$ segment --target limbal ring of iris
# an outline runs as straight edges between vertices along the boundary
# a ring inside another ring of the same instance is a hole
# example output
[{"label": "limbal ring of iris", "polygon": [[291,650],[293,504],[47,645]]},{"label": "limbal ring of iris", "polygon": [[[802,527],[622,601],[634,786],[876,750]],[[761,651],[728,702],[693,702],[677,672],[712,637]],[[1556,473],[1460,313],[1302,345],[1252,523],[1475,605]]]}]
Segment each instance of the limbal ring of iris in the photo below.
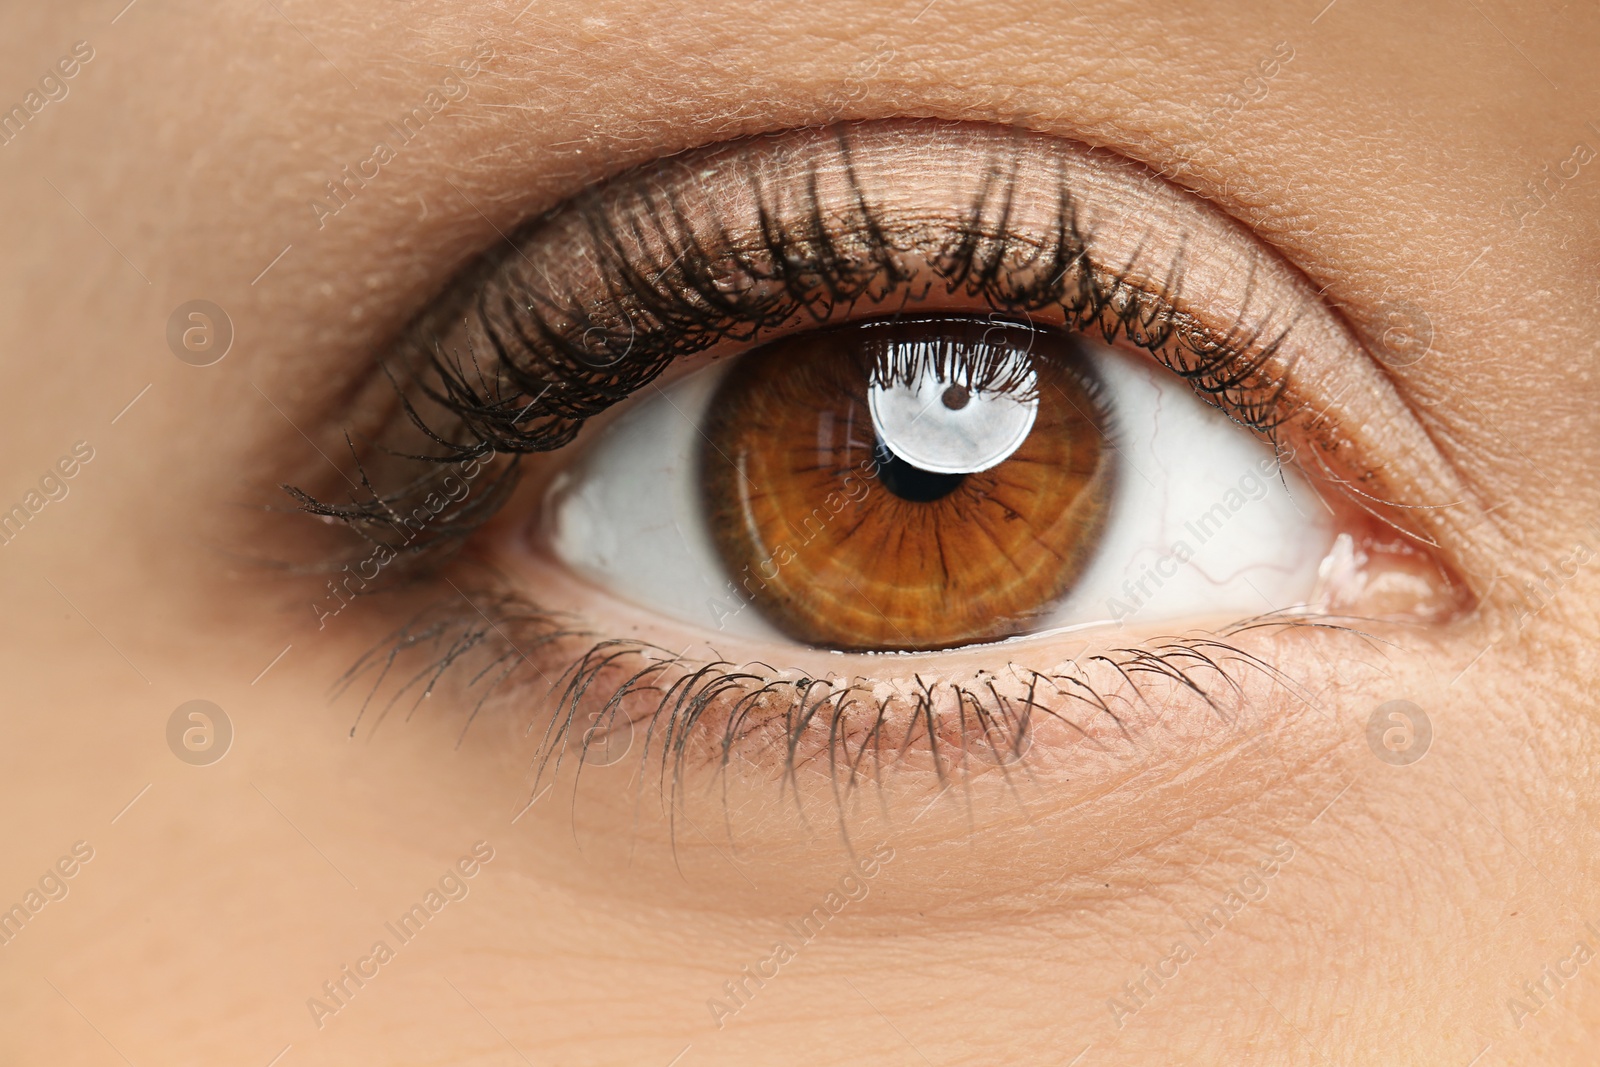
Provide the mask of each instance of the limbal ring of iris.
[{"label": "limbal ring of iris", "polygon": [[730,577],[768,620],[787,635],[814,646],[845,651],[927,651],[1009,637],[1034,629],[1079,578],[1103,532],[1114,476],[1097,378],[1070,335],[1019,325],[950,317],[861,323],[802,334],[767,344],[740,359],[720,385],[706,425],[699,480],[713,539]]}]

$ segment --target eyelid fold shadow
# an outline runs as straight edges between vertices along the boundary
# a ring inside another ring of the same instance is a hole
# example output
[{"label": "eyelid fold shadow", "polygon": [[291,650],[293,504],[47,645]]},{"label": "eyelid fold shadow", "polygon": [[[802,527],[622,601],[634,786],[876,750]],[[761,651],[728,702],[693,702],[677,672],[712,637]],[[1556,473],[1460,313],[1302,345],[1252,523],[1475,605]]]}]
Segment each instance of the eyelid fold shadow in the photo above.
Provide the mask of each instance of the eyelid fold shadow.
[{"label": "eyelid fold shadow", "polygon": [[1076,329],[1149,352],[1236,420],[1267,438],[1315,477],[1407,536],[1438,549],[1483,517],[1376,364],[1307,280],[1241,226],[1129,161],[1061,139],[995,127],[892,121],[837,129],[795,131],[706,149],[619,176],[521,228],[417,321],[402,349],[405,361],[431,363],[443,422],[463,424],[470,439],[507,455],[544,451],[570,443],[580,425],[652,381],[685,356],[773,339],[811,326],[916,306],[919,311],[980,306],[1027,321]]},{"label": "eyelid fold shadow", "polygon": [[[996,127],[901,121],[786,133],[710,147],[618,176],[525,225],[466,273],[415,324],[389,359],[401,372],[405,415],[389,438],[391,451],[442,464],[472,459],[506,465],[569,445],[585,422],[637,392],[689,355],[719,353],[857,317],[978,307],[1019,321],[1078,330],[1146,352],[1349,503],[1435,552],[1455,548],[1481,516],[1384,375],[1308,281],[1241,226],[1129,161],[1056,138]],[[443,665],[481,651],[474,679],[505,679],[531,664],[541,689],[541,768],[555,769],[621,728],[646,732],[643,748],[670,763],[701,747],[726,763],[755,738],[785,746],[792,767],[802,739],[820,731],[826,740],[808,759],[852,770],[921,736],[937,768],[939,744],[986,749],[999,765],[1045,720],[1104,744],[1103,730],[1127,734],[1124,712],[1140,703],[1140,678],[1215,708],[1213,690],[1243,691],[1221,663],[1243,664],[1278,685],[1283,677],[1255,654],[1198,640],[1090,656],[1091,670],[970,671],[940,692],[909,671],[887,688],[864,676],[832,678],[752,667],[711,654],[691,658],[644,640],[620,640],[486,586],[473,612],[420,617],[350,676],[394,661],[395,648],[442,657],[411,676],[405,695],[431,692]],[[395,485],[366,484],[371,500],[316,506],[384,541],[427,477]],[[469,534],[493,509],[444,511],[440,526]],[[1042,700],[1044,679],[1060,701],[1090,711],[1090,730]],[[1113,699],[1097,687],[1108,681],[1134,693]],[[850,707],[868,709],[860,723],[841,719]]]}]

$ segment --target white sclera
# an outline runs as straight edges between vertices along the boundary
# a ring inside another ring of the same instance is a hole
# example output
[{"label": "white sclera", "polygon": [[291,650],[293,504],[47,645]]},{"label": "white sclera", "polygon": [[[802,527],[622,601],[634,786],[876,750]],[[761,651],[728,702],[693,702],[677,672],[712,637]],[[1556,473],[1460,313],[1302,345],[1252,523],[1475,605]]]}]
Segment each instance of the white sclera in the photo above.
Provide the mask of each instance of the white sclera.
[{"label": "white sclera", "polygon": [[[1304,603],[1315,586],[1318,566],[1333,542],[1332,522],[1305,482],[1292,468],[1280,469],[1272,451],[1218,411],[1202,403],[1184,382],[1145,358],[1083,342],[1083,350],[1101,379],[1111,416],[1109,443],[1116,479],[1105,527],[1077,584],[1040,620],[1037,631],[1109,623],[1167,626],[1200,619],[1240,618]],[[588,439],[548,494],[545,512],[550,547],[571,569],[613,594],[713,632],[788,642],[737,589],[722,563],[708,526],[698,478],[701,425],[727,365],[693,374],[645,397]]]},{"label": "white sclera", "polygon": [[624,598],[714,630],[785,640],[747,601],[733,592],[707,522],[697,475],[703,438],[698,429],[730,364],[720,364],[685,377],[636,404],[586,442],[575,462],[553,480],[545,502],[546,536],[556,555],[578,574]]},{"label": "white sclera", "polygon": [[1096,622],[1155,625],[1192,619],[1243,618],[1303,604],[1315,588],[1318,566],[1332,546],[1333,532],[1328,511],[1296,468],[1282,465],[1269,447],[1198,398],[1180,379],[1148,359],[1095,345],[1086,346],[1114,407],[1117,484],[1105,528],[1083,575],[1050,616],[1050,626],[1073,626]]},{"label": "white sclera", "polygon": [[[985,471],[1005,461],[1024,443],[1033,427],[1038,409],[1037,378],[1030,365],[1019,365],[1017,374],[1004,376],[1019,381],[1012,390],[971,390],[939,376],[932,364],[925,365],[914,382],[870,385],[868,404],[877,438],[900,459],[925,471],[942,474],[965,474]],[[946,393],[953,388],[960,392],[955,408],[946,402]],[[1026,362],[1030,357],[1019,351],[1016,359]]]}]

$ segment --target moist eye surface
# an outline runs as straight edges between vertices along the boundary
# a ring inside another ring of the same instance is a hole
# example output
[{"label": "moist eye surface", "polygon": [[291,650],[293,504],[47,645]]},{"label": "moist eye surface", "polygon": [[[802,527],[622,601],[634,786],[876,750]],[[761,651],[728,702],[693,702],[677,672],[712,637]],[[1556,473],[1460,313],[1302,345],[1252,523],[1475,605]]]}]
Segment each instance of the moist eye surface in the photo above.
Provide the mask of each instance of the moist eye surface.
[{"label": "moist eye surface", "polygon": [[[892,122],[754,137],[659,161],[591,188],[512,234],[421,316],[400,346],[409,431],[428,438],[409,450],[533,471],[536,483],[486,543],[488,561],[515,577],[484,591],[497,613],[465,620],[447,664],[482,640],[492,660],[472,678],[533,681],[550,754],[567,744],[573,724],[666,731],[662,759],[777,740],[794,760],[799,736],[828,721],[827,743],[879,745],[889,733],[964,746],[972,709],[1019,739],[1045,714],[1077,730],[1124,729],[1107,692],[1142,709],[1150,671],[1207,702],[1195,669],[1235,685],[1228,663],[1272,665],[1244,654],[1221,663],[1203,647],[1263,612],[1316,613],[1319,568],[1344,517],[1318,495],[1359,484],[1364,502],[1380,501],[1387,475],[1371,427],[1410,430],[1389,387],[1303,278],[1239,225],[1125,160],[1053,138],[990,127]],[[356,516],[381,528],[383,509],[416,491],[402,486]],[[1148,647],[1126,625],[1145,633],[1204,633]],[[916,653],[904,668],[862,653]],[[1400,521],[1429,515],[1396,507]]]},{"label": "moist eye surface", "polygon": [[728,575],[770,621],[795,638],[820,647],[866,650],[927,650],[1008,636],[1028,630],[1078,578],[1104,526],[1114,473],[1098,413],[1094,373],[1065,337],[980,322],[938,319],[906,323],[877,323],[798,335],[745,357],[723,382],[704,425],[699,475],[707,518]]},{"label": "moist eye surface", "polygon": [[[1305,478],[1159,366],[1067,333],[944,315],[849,325],[794,335],[641,394],[563,462],[543,500],[535,546],[609,594],[707,631],[844,651],[930,651],[1071,627],[1160,623],[1302,605],[1311,594],[1334,535]],[[872,411],[874,395],[893,390],[916,395],[904,410]],[[998,435],[963,415],[997,409]]]}]

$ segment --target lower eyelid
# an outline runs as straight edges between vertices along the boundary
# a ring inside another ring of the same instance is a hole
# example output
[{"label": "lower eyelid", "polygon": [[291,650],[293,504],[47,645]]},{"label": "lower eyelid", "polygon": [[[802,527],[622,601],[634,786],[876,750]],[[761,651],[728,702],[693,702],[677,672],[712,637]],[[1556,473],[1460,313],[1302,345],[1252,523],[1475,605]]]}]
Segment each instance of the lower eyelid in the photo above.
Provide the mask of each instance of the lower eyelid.
[{"label": "lower eyelid", "polygon": [[[1283,746],[1290,762],[1305,763],[1334,736],[1307,694],[1324,689],[1322,651],[1345,641],[1358,657],[1372,652],[1357,636],[1334,636],[1336,622],[1283,620],[1209,638],[1161,639],[1122,648],[1054,637],[928,656],[848,658],[719,638],[719,647],[681,647],[682,636],[528,555],[522,523],[537,507],[511,507],[484,530],[477,554],[509,575],[505,583],[470,585],[460,580],[475,611],[462,613],[459,601],[419,619],[410,634],[429,633],[428,640],[404,654],[430,686],[432,656],[452,663],[445,686],[459,687],[466,704],[523,721],[545,775],[586,767],[585,748],[627,729],[666,786],[700,786],[732,773],[763,780],[784,774],[829,797],[843,765],[847,789],[887,788],[895,798],[919,804],[954,779],[980,791],[1017,773],[1045,784],[1057,806],[1093,805],[1126,792],[1141,773],[1176,783],[1190,767],[1225,759],[1251,741]],[[1270,309],[1256,319],[1294,326],[1262,364],[1286,388],[1301,419],[1290,430],[1312,475],[1348,483],[1377,510],[1450,550],[1473,521],[1473,506],[1393,388],[1304,280],[1280,263],[1244,253],[1215,255],[1186,274],[1182,297],[1197,308],[1223,308],[1222,325],[1246,321],[1251,307]],[[1137,187],[1172,220],[1192,252],[1208,237],[1241,233],[1149,184]],[[1140,225],[1109,220],[1097,231],[1111,260],[1140,246]],[[1082,186],[1098,184],[1105,204],[1146,203],[1076,157]],[[519,494],[527,502],[542,497],[538,462]],[[1239,801],[1231,778],[1214,785],[1220,803]],[[525,604],[512,590],[532,590],[538,605]],[[1152,274],[1142,279],[1154,292],[1163,279]],[[1012,758],[1026,744],[1026,768]],[[1389,499],[1425,506],[1388,507]],[[847,693],[853,717],[841,716]]]},{"label": "lower eyelid", "polygon": [[[1177,637],[1148,629],[1043,636],[935,653],[846,655],[724,634],[695,636],[652,610],[625,603],[569,572],[527,530],[546,488],[531,478],[516,504],[487,531],[479,549],[504,578],[491,602],[509,604],[530,621],[524,636],[511,639],[534,666],[509,680],[505,704],[541,741],[536,757],[545,772],[583,766],[586,744],[614,751],[616,733],[654,740],[655,752],[635,752],[666,784],[685,778],[697,789],[732,763],[763,778],[805,766],[834,788],[842,765],[847,789],[895,777],[912,796],[947,776],[1007,772],[1021,746],[1028,776],[1064,775],[1081,787],[1112,788],[1133,761],[1187,760],[1208,746],[1229,747],[1229,733],[1244,722],[1264,736],[1278,730],[1274,715],[1298,720],[1326,699],[1329,658],[1358,663],[1383,659],[1382,647],[1328,615],[1270,617],[1239,625],[1230,617],[1193,620],[1214,628]],[[537,590],[538,609],[519,602],[512,590]]]},{"label": "lower eyelid", "polygon": [[[377,705],[443,657],[460,656],[443,696],[464,718],[511,717],[537,770],[528,798],[563,780],[583,805],[628,812],[636,836],[660,836],[663,849],[689,827],[779,852],[801,838],[857,839],[892,830],[896,843],[965,841],[984,848],[981,825],[1016,826],[1019,809],[1041,819],[1070,816],[1074,847],[1051,858],[1051,874],[1066,884],[1175,838],[1208,815],[1256,801],[1266,780],[1345,773],[1327,755],[1350,738],[1328,704],[1329,693],[1386,676],[1391,651],[1383,641],[1324,620],[1267,620],[1215,634],[1160,638],[1121,647],[1059,638],[919,656],[810,656],[803,669],[775,670],[729,645],[724,663],[708,648],[670,649],[649,644],[650,630],[613,618],[607,625],[632,636],[595,634],[582,618],[533,608],[495,585],[470,585],[460,579],[470,610],[456,597],[418,616],[410,632],[439,635],[404,654],[376,694]],[[771,790],[779,779],[808,815],[786,830],[772,822]],[[1036,861],[1004,852],[985,902],[1002,908],[1008,864],[1021,879]],[[661,815],[641,819],[637,801],[654,790],[661,793]],[[545,587],[557,604],[579,591]]]}]

